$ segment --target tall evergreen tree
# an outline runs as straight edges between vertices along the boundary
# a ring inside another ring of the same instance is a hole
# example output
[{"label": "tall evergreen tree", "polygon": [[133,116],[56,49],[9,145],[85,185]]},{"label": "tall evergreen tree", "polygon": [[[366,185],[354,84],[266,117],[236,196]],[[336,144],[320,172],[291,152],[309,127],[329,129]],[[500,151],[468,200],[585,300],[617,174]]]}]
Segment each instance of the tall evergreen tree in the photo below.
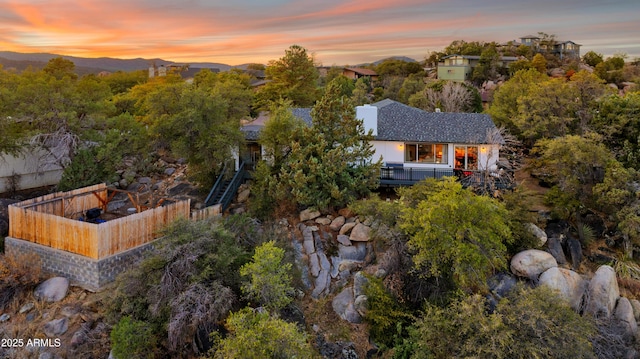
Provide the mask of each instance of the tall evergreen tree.
[{"label": "tall evergreen tree", "polygon": [[333,206],[343,206],[356,198],[367,194],[377,185],[379,162],[371,162],[374,151],[370,142],[372,138],[371,132],[365,133],[363,122],[356,118],[355,108],[349,98],[341,95],[341,87],[333,81],[328,86],[324,97],[316,104],[311,113],[313,123],[311,127],[301,128],[292,147],[291,154],[288,160],[288,166],[282,166],[281,178],[290,186],[292,195],[299,204],[316,207],[323,210]]}]

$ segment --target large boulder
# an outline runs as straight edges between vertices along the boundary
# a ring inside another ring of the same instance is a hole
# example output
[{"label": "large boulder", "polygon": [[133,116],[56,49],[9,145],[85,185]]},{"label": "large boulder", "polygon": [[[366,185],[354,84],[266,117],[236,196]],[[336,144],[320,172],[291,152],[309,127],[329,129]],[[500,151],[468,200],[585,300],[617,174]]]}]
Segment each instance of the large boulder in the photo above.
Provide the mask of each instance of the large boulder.
[{"label": "large boulder", "polygon": [[578,273],[567,269],[556,267],[552,267],[541,274],[539,278],[539,285],[544,285],[558,292],[558,294],[568,302],[572,309],[579,311],[581,307],[583,298],[587,285],[587,281],[581,277]]},{"label": "large boulder", "polygon": [[550,268],[557,267],[557,263],[554,257],[549,253],[544,251],[533,249],[520,252],[512,258],[510,268],[511,268],[511,272],[517,276],[528,278],[532,280],[537,280],[539,275]]},{"label": "large boulder", "polygon": [[545,231],[544,231],[536,225],[532,223],[528,223],[524,226],[526,226],[527,230],[533,234],[538,240],[538,246],[541,247],[547,242],[548,237]]},{"label": "large boulder", "polygon": [[369,241],[370,238],[371,228],[361,223],[358,223],[352,230],[350,236],[350,240],[352,241],[361,242],[365,242]]},{"label": "large boulder", "polygon": [[314,288],[311,294],[312,298],[316,299],[320,298],[328,292],[331,280],[330,273],[331,272],[321,269],[314,283]]},{"label": "large boulder", "polygon": [[612,266],[604,265],[599,267],[590,281],[587,290],[587,298],[588,298],[585,309],[586,312],[591,314],[595,317],[600,317],[609,318],[612,314],[620,294],[615,272]]},{"label": "large boulder", "polygon": [[556,260],[557,264],[562,265],[567,263],[566,257],[563,250],[562,242],[563,236],[561,237],[552,236],[548,238],[547,243],[547,247],[549,251]]},{"label": "large boulder", "polygon": [[625,336],[630,339],[635,337],[638,330],[637,322],[635,318],[633,309],[632,305],[628,299],[624,297],[619,297],[615,310],[614,317],[621,323],[625,330]]},{"label": "large boulder", "polygon": [[353,288],[349,286],[343,289],[340,293],[335,296],[332,302],[332,307],[337,315],[341,318],[351,323],[361,323],[362,318],[354,306],[354,301]]},{"label": "large boulder", "polygon": [[363,243],[358,243],[355,245],[349,246],[345,246],[341,244],[338,245],[338,254],[340,258],[347,260],[364,261],[367,255],[367,250],[366,245],[363,245]]},{"label": "large boulder", "polygon": [[50,302],[57,302],[65,298],[67,294],[69,287],[69,279],[62,277],[53,277],[38,285],[34,291],[34,295],[37,299],[41,299]]},{"label": "large boulder", "polygon": [[573,270],[574,269],[578,270],[583,258],[582,248],[581,244],[578,239],[570,235],[568,235],[566,239],[566,245],[570,256]]}]

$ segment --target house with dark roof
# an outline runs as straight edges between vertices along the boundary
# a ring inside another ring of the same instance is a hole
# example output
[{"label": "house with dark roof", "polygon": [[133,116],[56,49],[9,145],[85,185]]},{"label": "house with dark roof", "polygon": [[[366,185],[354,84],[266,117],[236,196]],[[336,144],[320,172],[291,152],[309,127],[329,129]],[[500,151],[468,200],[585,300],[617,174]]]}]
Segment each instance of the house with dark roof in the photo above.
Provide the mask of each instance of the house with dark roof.
[{"label": "house with dark roof", "polygon": [[550,53],[558,56],[561,60],[566,59],[573,59],[580,60],[580,49],[581,45],[569,40],[557,40],[553,38],[545,41],[539,36],[535,35],[526,35],[520,38],[520,44],[528,46],[532,48],[535,53]]},{"label": "house with dark roof", "polygon": [[343,75],[353,80],[356,80],[360,78],[368,78],[372,81],[376,81],[379,77],[377,73],[373,70],[364,68],[354,68],[348,67],[343,69],[342,74]]},{"label": "house with dark roof", "polygon": [[[427,177],[436,177],[451,176],[460,172],[469,173],[476,171],[496,169],[499,155],[499,149],[503,140],[489,115],[476,113],[457,113],[429,112],[388,99],[371,104],[356,107],[356,117],[362,120],[366,131],[371,130],[374,138],[372,142],[375,152],[372,160],[382,159],[383,171],[381,175],[381,184],[409,184]],[[264,123],[265,117],[243,127],[253,161],[261,157],[262,152],[257,142],[259,132]],[[293,108],[292,113],[309,125],[312,125],[311,108]]]}]

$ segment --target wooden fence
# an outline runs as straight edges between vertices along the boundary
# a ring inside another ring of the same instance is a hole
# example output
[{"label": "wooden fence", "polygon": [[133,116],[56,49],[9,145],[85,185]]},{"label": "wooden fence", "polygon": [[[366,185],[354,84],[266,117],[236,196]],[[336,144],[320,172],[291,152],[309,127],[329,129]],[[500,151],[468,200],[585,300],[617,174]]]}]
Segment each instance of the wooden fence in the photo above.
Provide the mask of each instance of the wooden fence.
[{"label": "wooden fence", "polygon": [[222,215],[222,204],[217,204],[212,206],[206,207],[200,210],[194,211],[191,214],[191,219],[194,221],[204,220],[210,218],[217,217]]},{"label": "wooden fence", "polygon": [[68,192],[60,192],[17,203],[9,206],[10,229],[9,236],[96,259],[101,259],[130,249],[151,241],[159,236],[159,232],[171,222],[181,217],[188,220],[190,213],[190,200],[176,202],[140,212],[141,208],[136,204],[138,213],[97,224],[79,221],[77,217],[89,209],[97,207],[105,208],[109,201],[108,190],[104,184],[101,184]]}]

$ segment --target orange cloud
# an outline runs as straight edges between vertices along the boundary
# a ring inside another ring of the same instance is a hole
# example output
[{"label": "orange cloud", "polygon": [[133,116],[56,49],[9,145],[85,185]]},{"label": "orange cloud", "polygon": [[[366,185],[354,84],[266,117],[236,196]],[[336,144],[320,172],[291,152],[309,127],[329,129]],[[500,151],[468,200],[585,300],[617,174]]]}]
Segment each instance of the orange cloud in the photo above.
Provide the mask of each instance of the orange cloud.
[{"label": "orange cloud", "polygon": [[[608,39],[618,37],[620,44],[640,44],[640,25],[633,15],[640,12],[640,4],[625,4],[625,9],[616,10],[609,7],[596,7],[598,0],[569,0],[561,6],[572,11],[549,12],[548,7],[538,4],[515,4],[509,0],[488,0],[482,4],[472,5],[460,0],[328,0],[321,2],[313,0],[236,0],[232,3],[215,0],[180,2],[168,0],[55,0],[0,0],[0,45],[5,50],[25,52],[52,52],[66,55],[159,58],[184,62],[222,62],[233,64],[248,62],[265,62],[281,57],[290,45],[297,44],[305,47],[321,61],[328,63],[356,63],[374,61],[386,56],[403,55],[421,59],[430,50],[440,50],[457,38],[472,41],[508,41],[528,33],[558,31],[558,37],[580,43],[601,44],[600,37]],[[639,45],[627,53],[640,53]],[[541,15],[545,25],[540,25]]]}]

